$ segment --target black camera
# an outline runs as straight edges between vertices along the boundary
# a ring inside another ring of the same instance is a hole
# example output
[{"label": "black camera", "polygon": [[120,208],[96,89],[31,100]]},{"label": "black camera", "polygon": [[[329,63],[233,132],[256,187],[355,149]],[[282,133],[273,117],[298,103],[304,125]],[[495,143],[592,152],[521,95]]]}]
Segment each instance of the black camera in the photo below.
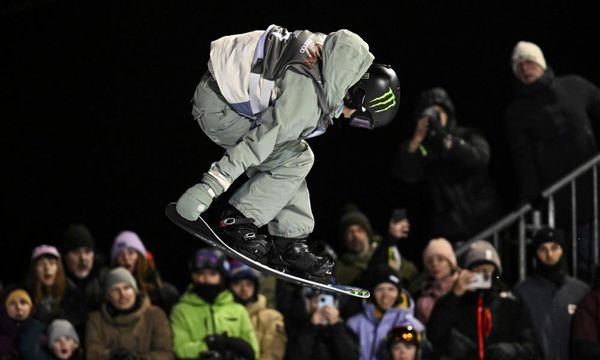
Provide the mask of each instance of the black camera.
[{"label": "black camera", "polygon": [[427,137],[431,140],[435,142],[437,140],[441,141],[445,137],[446,133],[445,129],[442,127],[441,120],[441,115],[439,110],[432,106],[430,106],[423,111],[422,115],[429,118],[428,126],[428,130]]}]

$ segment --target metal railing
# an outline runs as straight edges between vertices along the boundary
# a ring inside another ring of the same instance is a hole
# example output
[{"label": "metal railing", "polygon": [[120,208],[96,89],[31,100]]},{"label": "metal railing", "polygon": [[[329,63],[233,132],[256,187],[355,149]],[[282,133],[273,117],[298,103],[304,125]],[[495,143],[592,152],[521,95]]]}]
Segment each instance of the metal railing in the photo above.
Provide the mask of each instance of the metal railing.
[{"label": "metal railing", "polygon": [[[572,274],[577,274],[577,237],[577,194],[576,179],[592,170],[593,222],[593,261],[594,265],[598,264],[599,250],[598,242],[599,234],[598,207],[598,168],[600,161],[600,153],[562,178],[542,192],[542,198],[547,201],[547,225],[554,229],[556,216],[555,201],[555,194],[570,184],[571,204],[570,209],[559,209],[559,211],[571,211],[571,248],[572,252],[571,265]],[[504,217],[459,246],[455,251],[457,256],[463,255],[467,251],[470,244],[479,239],[491,239],[495,247],[499,247],[501,238],[500,234],[509,229],[516,223],[518,236],[518,276],[519,280],[525,279],[527,266],[526,259],[526,239],[528,223],[526,221],[526,217],[532,214],[530,228],[539,228],[541,224],[540,212],[534,210],[533,206],[528,203]]]}]

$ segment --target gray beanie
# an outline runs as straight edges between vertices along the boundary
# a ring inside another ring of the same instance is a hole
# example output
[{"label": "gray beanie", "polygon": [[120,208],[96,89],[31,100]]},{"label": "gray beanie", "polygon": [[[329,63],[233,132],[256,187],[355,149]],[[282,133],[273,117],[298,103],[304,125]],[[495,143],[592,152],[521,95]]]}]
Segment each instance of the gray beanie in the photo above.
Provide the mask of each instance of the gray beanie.
[{"label": "gray beanie", "polygon": [[137,294],[138,290],[136,281],[132,275],[128,270],[123,267],[116,267],[109,272],[106,278],[105,287],[105,293],[107,297],[110,294],[111,288],[116,284],[120,282],[125,282],[132,286]]},{"label": "gray beanie", "polygon": [[492,244],[485,240],[477,240],[470,245],[464,261],[464,268],[470,269],[478,265],[485,264],[491,264],[495,266],[498,272],[498,273],[502,273],[502,268],[501,261],[498,254],[496,250]]},{"label": "gray beanie", "polygon": [[48,346],[50,347],[62,336],[73,339],[76,343],[80,343],[78,335],[72,324],[68,321],[63,319],[55,319],[49,326],[47,331],[48,335]]}]

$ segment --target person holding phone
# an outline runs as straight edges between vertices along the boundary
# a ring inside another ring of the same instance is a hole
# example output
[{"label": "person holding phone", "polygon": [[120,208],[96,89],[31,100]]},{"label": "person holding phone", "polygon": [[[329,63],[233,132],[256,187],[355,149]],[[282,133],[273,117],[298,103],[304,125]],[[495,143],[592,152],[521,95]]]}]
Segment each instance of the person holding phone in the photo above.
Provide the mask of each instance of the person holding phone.
[{"label": "person holding phone", "polygon": [[471,244],[465,257],[464,268],[459,270],[453,290],[437,301],[427,325],[429,339],[433,346],[434,358],[448,357],[455,359],[535,359],[538,353],[529,316],[524,304],[512,295],[501,282],[502,263],[494,246],[485,240],[478,240]]},{"label": "person holding phone", "polygon": [[306,287],[302,289],[302,293],[306,307],[307,315],[295,336],[290,336],[286,353],[286,359],[290,360],[313,359],[321,360],[336,359],[358,359],[359,353],[357,340],[353,333],[347,328],[339,315],[338,300],[336,295]]},{"label": "person holding phone", "polygon": [[386,345],[385,340],[388,332],[395,326],[409,319],[414,322],[416,331],[424,331],[425,327],[413,316],[414,303],[408,292],[403,289],[399,278],[396,272],[388,266],[384,265],[376,268],[371,277],[371,302],[365,303],[362,312],[348,319],[348,325],[358,337],[360,348],[360,360],[383,359]]}]

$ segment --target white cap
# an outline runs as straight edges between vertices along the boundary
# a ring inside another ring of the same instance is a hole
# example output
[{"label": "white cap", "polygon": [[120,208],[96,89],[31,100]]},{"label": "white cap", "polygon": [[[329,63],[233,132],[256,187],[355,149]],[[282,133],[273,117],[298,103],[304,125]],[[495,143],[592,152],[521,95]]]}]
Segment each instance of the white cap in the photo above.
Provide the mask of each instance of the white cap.
[{"label": "white cap", "polygon": [[516,45],[513,50],[511,58],[512,65],[513,71],[516,75],[517,63],[524,61],[531,61],[536,63],[546,70],[547,66],[544,56],[540,48],[536,44],[529,42],[523,41],[519,41]]}]

